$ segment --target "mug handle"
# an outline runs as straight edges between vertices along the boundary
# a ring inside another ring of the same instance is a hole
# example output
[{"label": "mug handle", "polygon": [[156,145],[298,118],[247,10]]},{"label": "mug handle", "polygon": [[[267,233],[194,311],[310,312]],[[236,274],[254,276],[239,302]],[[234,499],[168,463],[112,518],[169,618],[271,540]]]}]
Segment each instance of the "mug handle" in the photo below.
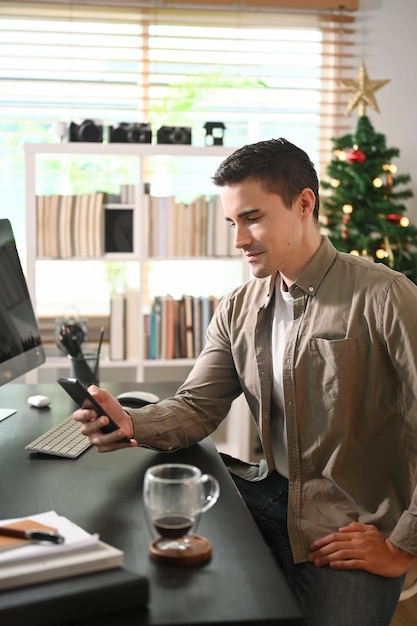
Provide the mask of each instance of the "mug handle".
[{"label": "mug handle", "polygon": [[210,475],[205,474],[201,476],[200,481],[203,487],[204,492],[204,496],[202,499],[203,505],[202,503],[201,513],[205,512],[213,506],[216,502],[219,496],[220,492],[220,488],[217,479]]}]

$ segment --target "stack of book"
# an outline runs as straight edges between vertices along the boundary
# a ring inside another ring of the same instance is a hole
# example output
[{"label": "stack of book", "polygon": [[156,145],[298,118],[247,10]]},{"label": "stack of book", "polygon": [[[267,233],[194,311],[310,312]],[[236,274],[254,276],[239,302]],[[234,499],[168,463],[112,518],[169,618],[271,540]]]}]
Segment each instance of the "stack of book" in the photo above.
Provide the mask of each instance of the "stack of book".
[{"label": "stack of book", "polygon": [[10,589],[47,581],[61,579],[83,574],[121,567],[123,563],[123,552],[101,541],[97,535],[92,535],[66,518],[58,515],[53,511],[32,516],[32,517],[1,521],[1,527],[6,527],[27,531],[56,532],[65,539],[61,544],[39,541],[31,541],[27,539],[0,535],[0,590]]},{"label": "stack of book", "polygon": [[[123,552],[101,541],[98,536],[90,534],[66,518],[58,515],[53,510],[25,518],[0,521],[3,532],[0,537],[0,622],[8,626],[18,626],[29,623],[33,626],[48,626],[63,622],[77,623],[81,620],[120,611],[136,610],[149,602],[149,582],[148,577],[122,568]],[[57,533],[65,540],[58,544],[6,536],[4,527],[19,530]]]}]

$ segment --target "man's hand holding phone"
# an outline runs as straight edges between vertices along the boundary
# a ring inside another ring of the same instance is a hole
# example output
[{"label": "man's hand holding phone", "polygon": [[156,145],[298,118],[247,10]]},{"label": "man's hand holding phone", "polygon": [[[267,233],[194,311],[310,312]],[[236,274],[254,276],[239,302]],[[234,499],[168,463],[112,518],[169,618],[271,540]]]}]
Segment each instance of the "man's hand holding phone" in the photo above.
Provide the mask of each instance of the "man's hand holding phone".
[{"label": "man's hand holding phone", "polygon": [[73,412],[73,418],[81,424],[80,432],[89,438],[90,443],[95,446],[98,452],[107,452],[126,447],[137,447],[137,442],[133,438],[133,424],[132,420],[115,397],[106,390],[93,385],[85,389],[79,382],[73,383],[74,379],[58,379],[59,383],[75,401],[81,407]]}]

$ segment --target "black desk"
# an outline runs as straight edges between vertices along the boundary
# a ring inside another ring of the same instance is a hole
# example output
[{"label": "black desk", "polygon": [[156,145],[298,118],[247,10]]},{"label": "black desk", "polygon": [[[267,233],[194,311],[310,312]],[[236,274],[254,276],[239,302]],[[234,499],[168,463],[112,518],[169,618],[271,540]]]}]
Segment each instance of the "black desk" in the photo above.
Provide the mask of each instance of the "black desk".
[{"label": "black desk", "polygon": [[[73,411],[72,402],[58,385],[32,386],[10,383],[0,389],[0,407],[15,407],[18,412],[0,423],[0,490],[1,518],[19,517],[51,510],[69,518],[90,532],[97,532],[104,541],[125,551],[125,568],[149,577],[151,601],[147,608],[85,621],[77,620],[77,626],[88,626],[175,625],[278,624],[299,625],[303,623],[299,609],[285,580],[264,542],[210,439],[188,449],[168,454],[141,449],[124,450],[107,454],[99,454],[92,448],[75,461],[27,453],[24,448],[26,444]],[[150,465],[171,461],[195,464],[205,473],[212,473],[220,483],[221,495],[216,505],[202,516],[198,531],[209,539],[213,546],[213,557],[207,565],[188,568],[154,563],[148,556],[149,535],[142,506],[142,484],[145,470]],[[28,407],[27,396],[42,392],[52,399],[51,410],[39,410]],[[176,385],[160,383],[141,386],[163,398],[175,391]],[[114,393],[133,388],[110,384],[105,386]]]}]

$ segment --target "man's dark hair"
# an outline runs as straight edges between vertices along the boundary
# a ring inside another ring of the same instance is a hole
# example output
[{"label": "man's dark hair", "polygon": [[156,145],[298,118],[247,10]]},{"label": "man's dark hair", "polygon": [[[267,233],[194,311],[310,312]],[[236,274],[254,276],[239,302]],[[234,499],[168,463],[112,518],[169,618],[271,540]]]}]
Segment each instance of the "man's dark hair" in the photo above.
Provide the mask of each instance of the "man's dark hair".
[{"label": "man's dark hair", "polygon": [[280,195],[285,205],[289,208],[303,188],[309,188],[315,193],[316,199],[313,216],[318,220],[319,206],[319,185],[316,171],[307,153],[285,139],[279,138],[249,144],[235,151],[221,163],[213,177],[214,184],[218,186],[232,185],[247,179],[252,179],[260,182],[266,191]]}]

